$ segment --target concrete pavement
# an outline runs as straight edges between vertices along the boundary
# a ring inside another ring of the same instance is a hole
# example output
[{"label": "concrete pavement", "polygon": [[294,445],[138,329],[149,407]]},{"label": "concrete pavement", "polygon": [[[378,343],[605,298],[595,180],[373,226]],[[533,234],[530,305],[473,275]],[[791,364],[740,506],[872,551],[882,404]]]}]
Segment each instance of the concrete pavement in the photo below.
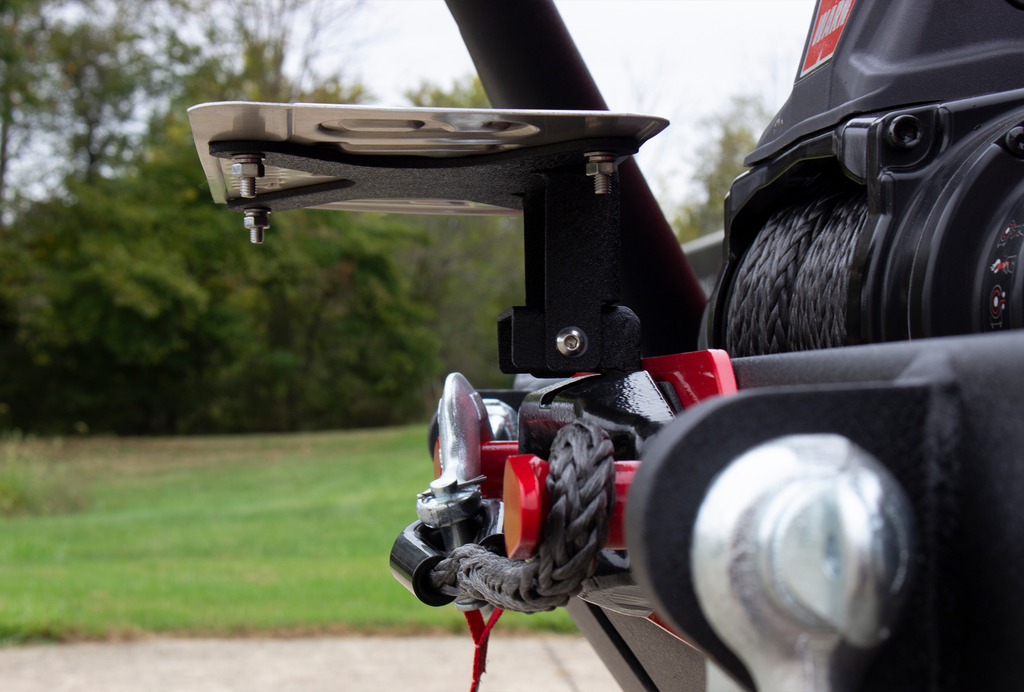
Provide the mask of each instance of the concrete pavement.
[{"label": "concrete pavement", "polygon": [[[470,687],[473,645],[467,636],[411,637],[353,637],[282,639],[154,639],[123,643],[86,643],[0,648],[0,690],[7,692],[386,692],[463,692]],[[490,642],[487,671],[480,692],[616,692],[620,689],[585,639],[573,636],[509,637],[493,636]]]}]

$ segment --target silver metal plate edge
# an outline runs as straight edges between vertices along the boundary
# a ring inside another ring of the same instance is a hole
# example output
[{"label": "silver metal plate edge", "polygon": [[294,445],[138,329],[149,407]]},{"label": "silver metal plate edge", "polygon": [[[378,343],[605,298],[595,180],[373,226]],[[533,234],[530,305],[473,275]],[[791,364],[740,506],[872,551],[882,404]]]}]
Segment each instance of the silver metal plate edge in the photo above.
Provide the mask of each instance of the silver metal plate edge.
[{"label": "silver metal plate edge", "polygon": [[[401,108],[372,106],[325,104],[288,104],[232,101],[200,104],[187,109],[195,143],[214,201],[220,204],[241,197],[237,183],[230,173],[231,161],[209,155],[209,143],[234,139],[337,146],[341,150],[353,155],[409,155],[448,158],[470,156],[590,138],[627,137],[641,144],[666,128],[669,121],[660,117],[596,111]],[[352,200],[315,207],[339,210],[439,214],[519,215],[520,211],[457,200],[400,200]],[[279,190],[302,187],[336,179],[267,166],[261,189]]]}]

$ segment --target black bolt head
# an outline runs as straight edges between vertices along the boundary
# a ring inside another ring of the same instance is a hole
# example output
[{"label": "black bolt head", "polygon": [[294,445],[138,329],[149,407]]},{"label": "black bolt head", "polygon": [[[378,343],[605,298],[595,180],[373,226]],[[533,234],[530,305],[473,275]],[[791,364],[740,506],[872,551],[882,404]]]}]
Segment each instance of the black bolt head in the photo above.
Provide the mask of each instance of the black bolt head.
[{"label": "black bolt head", "polygon": [[1017,157],[1024,158],[1024,127],[1020,126],[1016,126],[1008,131],[1004,139],[1005,145],[1009,152]]},{"label": "black bolt head", "polygon": [[896,117],[889,124],[885,134],[886,141],[893,149],[908,151],[918,146],[923,141],[924,129],[922,123],[918,118],[912,115],[905,114]]}]

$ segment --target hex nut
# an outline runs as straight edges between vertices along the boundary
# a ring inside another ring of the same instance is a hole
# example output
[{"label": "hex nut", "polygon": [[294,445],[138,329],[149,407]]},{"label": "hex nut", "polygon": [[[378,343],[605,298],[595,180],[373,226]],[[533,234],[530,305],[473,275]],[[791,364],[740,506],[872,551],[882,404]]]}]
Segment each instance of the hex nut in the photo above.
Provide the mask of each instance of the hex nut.
[{"label": "hex nut", "polygon": [[586,175],[590,176],[601,175],[613,175],[616,171],[616,165],[613,160],[606,162],[587,163],[586,167]]},{"label": "hex nut", "polygon": [[270,228],[269,217],[269,212],[262,210],[246,210],[243,224],[245,228]]},{"label": "hex nut", "polygon": [[231,167],[231,173],[235,176],[257,178],[262,178],[265,174],[265,166],[261,163],[249,162],[243,163],[233,163]]}]

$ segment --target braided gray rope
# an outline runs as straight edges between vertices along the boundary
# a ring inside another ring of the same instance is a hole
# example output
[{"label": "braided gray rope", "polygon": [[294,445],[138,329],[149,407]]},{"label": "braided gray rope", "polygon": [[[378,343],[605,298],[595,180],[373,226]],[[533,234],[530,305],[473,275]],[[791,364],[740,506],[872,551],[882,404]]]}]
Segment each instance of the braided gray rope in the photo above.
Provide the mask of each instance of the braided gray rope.
[{"label": "braided gray rope", "polygon": [[849,273],[857,240],[868,218],[865,188],[842,182],[814,180],[797,200],[773,214],[745,254],[737,271],[727,313],[726,350],[734,357],[845,346],[847,342],[846,320]]},{"label": "braided gray rope", "polygon": [[433,586],[446,595],[483,601],[502,609],[528,613],[551,610],[567,604],[570,597],[579,592],[582,582],[595,572],[597,555],[608,539],[608,523],[615,504],[613,446],[606,432],[596,424],[575,421],[558,430],[552,445],[546,487],[550,503],[550,509],[537,556],[529,561],[515,560],[495,554],[476,544],[465,545],[455,549],[435,567],[430,576]]}]

